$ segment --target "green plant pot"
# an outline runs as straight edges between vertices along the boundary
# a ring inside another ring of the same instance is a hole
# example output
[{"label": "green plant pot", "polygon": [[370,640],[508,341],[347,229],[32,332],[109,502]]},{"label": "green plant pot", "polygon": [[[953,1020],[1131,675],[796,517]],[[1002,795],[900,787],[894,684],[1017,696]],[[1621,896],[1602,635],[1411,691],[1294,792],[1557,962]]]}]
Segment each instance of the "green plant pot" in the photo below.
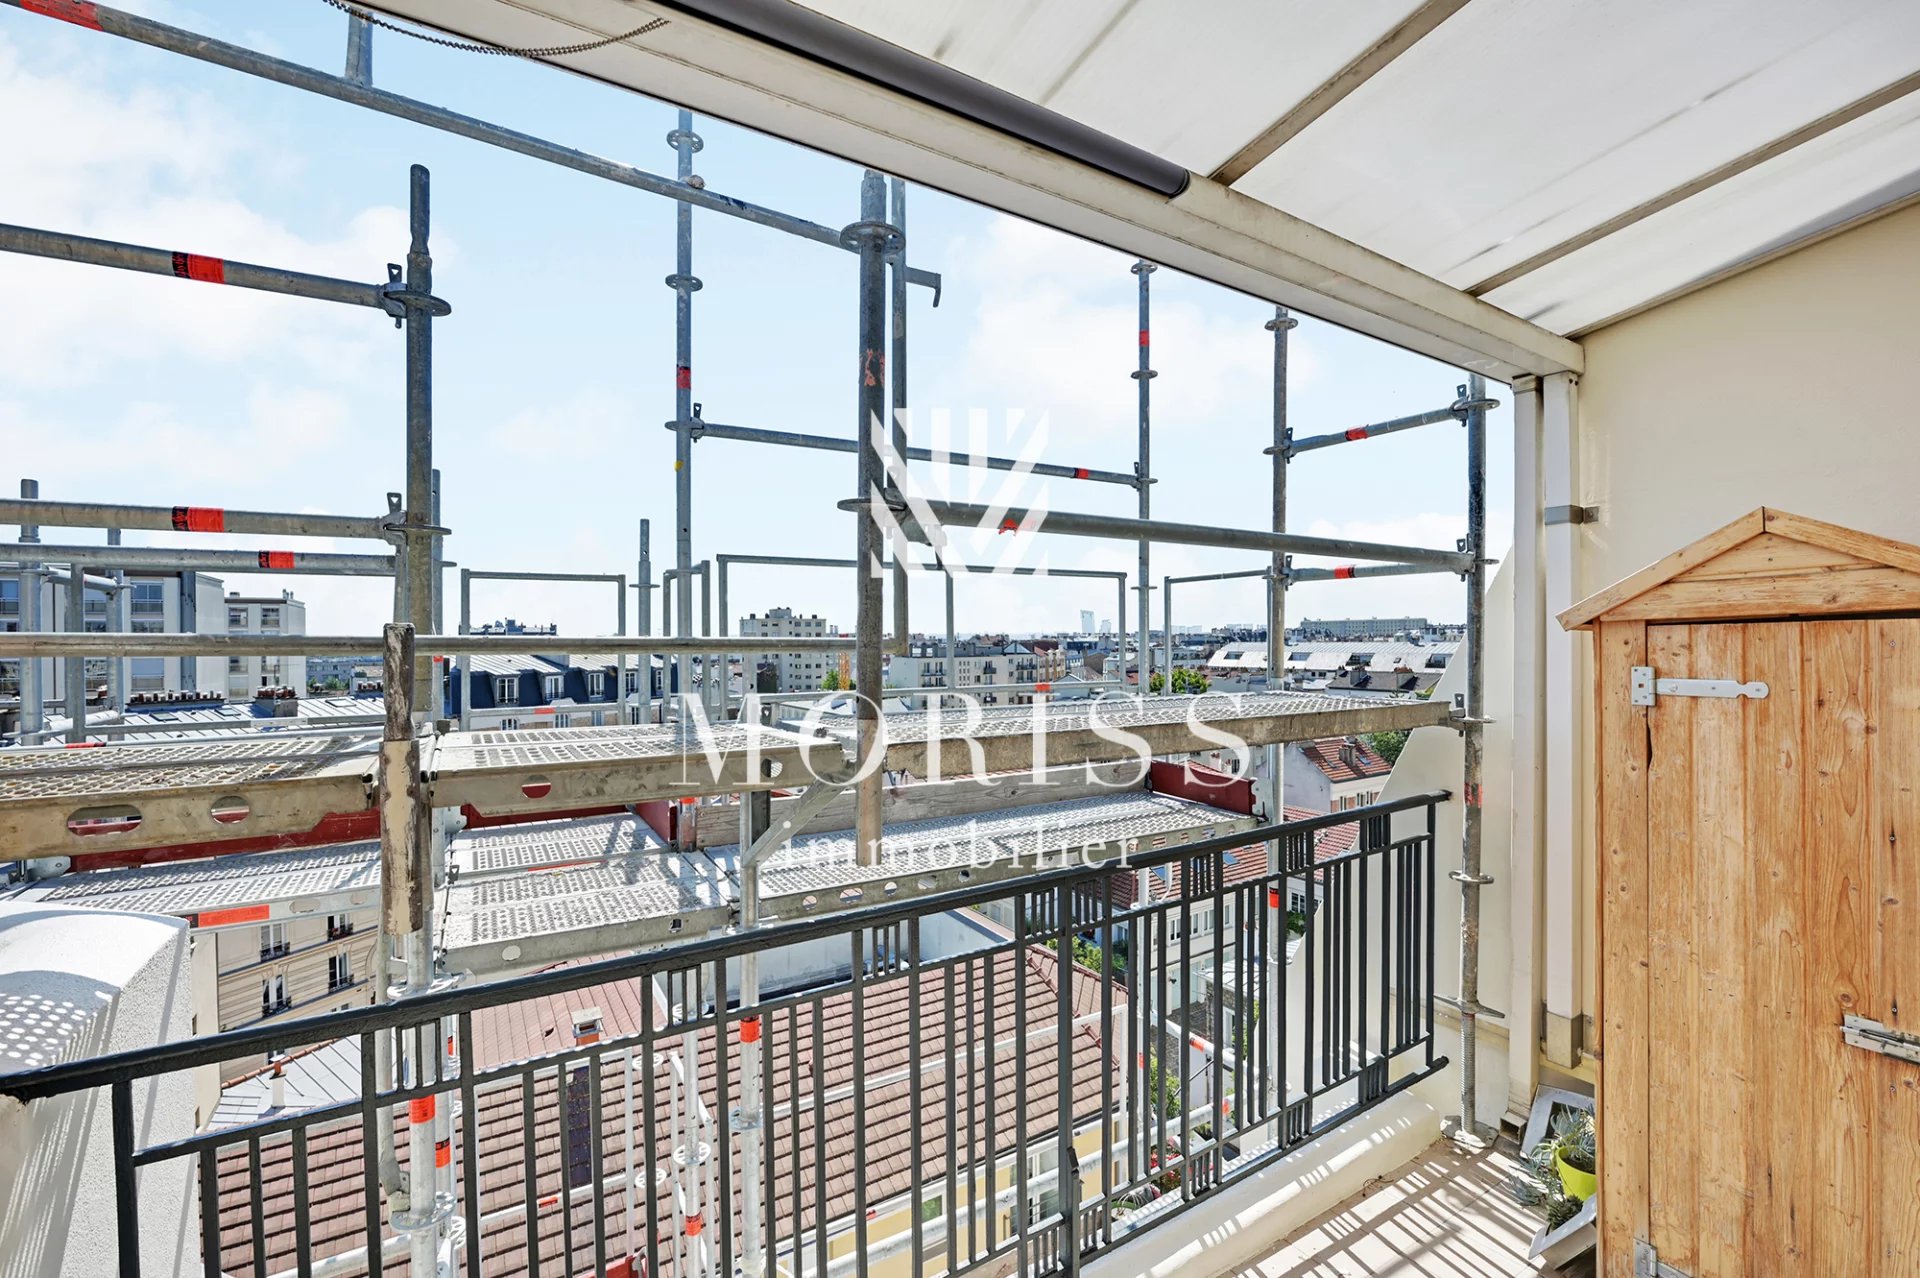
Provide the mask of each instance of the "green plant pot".
[{"label": "green plant pot", "polygon": [[1597,1177],[1595,1173],[1582,1171],[1572,1166],[1561,1155],[1555,1154],[1555,1160],[1557,1169],[1563,1189],[1568,1196],[1584,1201],[1591,1199],[1597,1190]]}]

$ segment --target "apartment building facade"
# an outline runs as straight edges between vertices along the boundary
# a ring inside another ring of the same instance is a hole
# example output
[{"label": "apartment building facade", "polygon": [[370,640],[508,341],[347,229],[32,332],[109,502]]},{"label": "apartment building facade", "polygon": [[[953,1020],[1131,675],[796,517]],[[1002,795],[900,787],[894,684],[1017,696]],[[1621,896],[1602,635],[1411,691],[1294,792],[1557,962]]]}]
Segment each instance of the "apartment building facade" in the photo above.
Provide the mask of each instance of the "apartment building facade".
[{"label": "apartment building facade", "polygon": [[[764,651],[745,655],[747,670],[768,671],[774,684],[770,690],[780,692],[804,692],[820,689],[829,672],[841,670],[837,654],[818,652],[803,653]],[[750,614],[739,619],[739,633],[742,637],[763,638],[794,637],[816,638],[837,635],[840,631],[817,614],[801,615],[788,608],[771,608],[765,615]],[[768,690],[763,682],[756,682],[762,691]]]},{"label": "apartment building facade", "polygon": [[[306,606],[287,590],[275,596],[243,596],[232,592],[224,598],[227,634],[264,635],[306,635]],[[230,699],[248,699],[261,689],[287,687],[304,690],[307,683],[306,656],[287,654],[252,654],[227,657],[225,677],[227,693]]]}]

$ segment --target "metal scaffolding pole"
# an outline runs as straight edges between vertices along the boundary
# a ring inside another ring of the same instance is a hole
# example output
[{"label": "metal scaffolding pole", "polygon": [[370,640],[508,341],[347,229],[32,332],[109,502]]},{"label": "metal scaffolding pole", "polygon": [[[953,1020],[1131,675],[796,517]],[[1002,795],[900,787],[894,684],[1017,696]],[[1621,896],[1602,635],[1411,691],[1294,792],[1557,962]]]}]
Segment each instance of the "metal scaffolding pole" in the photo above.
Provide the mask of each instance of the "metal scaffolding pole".
[{"label": "metal scaffolding pole", "polygon": [[[115,566],[112,572],[116,585],[109,597],[110,629],[131,631],[131,593],[127,588],[127,576],[124,567]],[[131,672],[129,659],[122,657],[110,661],[109,668],[108,710],[118,712],[124,710],[130,685]],[[121,529],[107,529],[108,546],[118,548],[121,543]]]},{"label": "metal scaffolding pole", "polygon": [[1432,566],[1380,564],[1376,565],[1345,565],[1330,567],[1289,567],[1283,575],[1289,585],[1298,583],[1418,575],[1450,574],[1456,570]]},{"label": "metal scaffolding pole", "polygon": [[861,220],[845,228],[844,237],[859,248],[857,401],[860,450],[858,456],[856,538],[857,609],[855,663],[855,703],[856,750],[861,772],[856,785],[856,864],[869,867],[879,864],[882,828],[881,802],[883,778],[878,760],[883,610],[882,578],[883,536],[873,503],[886,499],[886,479],[878,446],[887,407],[885,380],[886,257],[890,251],[904,252],[904,236],[887,222],[883,176],[870,170],[862,177]]},{"label": "metal scaffolding pole", "polygon": [[[644,637],[653,633],[653,585],[650,537],[650,520],[644,518],[639,521],[639,535],[636,591],[637,634]],[[639,722],[648,723],[652,722],[652,655],[644,650],[637,654],[637,689],[639,700],[637,715]],[[623,701],[626,694],[623,688]]]},{"label": "metal scaffolding pole", "polygon": [[[1130,375],[1137,383],[1138,415],[1138,457],[1136,469],[1139,520],[1144,523],[1150,519],[1151,455],[1150,383],[1157,375],[1150,367],[1150,297],[1149,276],[1157,268],[1143,259],[1135,262],[1130,269],[1138,281],[1138,367]],[[1149,692],[1151,666],[1150,625],[1150,537],[1144,534],[1138,540],[1137,588],[1139,593],[1138,692],[1144,696]],[[1119,633],[1124,654],[1125,630],[1123,625]],[[1171,692],[1170,677],[1164,691]]]},{"label": "metal scaffolding pole", "polygon": [[[392,577],[399,561],[394,555],[347,554],[157,547],[127,547],[114,540],[105,546],[50,544],[0,543],[0,562],[13,562],[31,558],[40,563],[60,563],[86,568],[112,568],[167,572],[181,571],[305,575]],[[119,530],[111,530],[109,536],[117,536]]]},{"label": "metal scaffolding pole", "polygon": [[1167,690],[1171,692],[1172,674],[1174,666],[1173,611],[1173,587],[1180,584],[1257,578],[1270,579],[1270,569],[1256,569],[1172,577],[1163,577],[1163,651]]},{"label": "metal scaffolding pole", "polygon": [[[929,500],[921,504],[937,525],[948,527],[999,527],[1010,531],[1018,529],[1031,514],[1042,533],[1135,541],[1142,537],[1162,542],[1432,566],[1455,572],[1466,572],[1468,556],[1461,551],[1257,531],[1059,511],[1032,512],[1019,508],[1005,509],[976,504]],[[854,500],[838,503],[841,510],[863,509],[864,503]]]},{"label": "metal scaffolding pole", "polygon": [[1486,403],[1484,378],[1474,373],[1459,392],[1467,404],[1467,536],[1462,544],[1470,561],[1465,577],[1468,594],[1466,623],[1467,667],[1466,714],[1461,723],[1463,738],[1463,840],[1461,869],[1454,875],[1461,889],[1460,962],[1460,1058],[1461,1112],[1455,1135],[1465,1143],[1491,1141],[1493,1130],[1476,1119],[1477,1020],[1482,1015],[1501,1015],[1479,1002],[1479,955],[1481,888],[1493,880],[1482,871],[1484,731],[1486,536]]},{"label": "metal scaffolding pole", "polygon": [[[627,579],[624,574],[553,573],[522,571],[487,571],[462,568],[460,572],[458,625],[460,635],[472,634],[471,603],[472,582],[476,580],[576,583],[613,583],[616,588],[616,634],[627,635]],[[472,679],[467,663],[458,663],[456,669],[466,682],[461,686],[459,722],[462,730],[470,730],[472,725]],[[626,653],[619,652],[618,701],[624,702]],[[531,653],[541,650],[559,651],[561,646],[574,649],[580,645],[570,643],[562,645],[527,643],[523,651]],[[540,636],[525,636],[522,641],[536,639]]]},{"label": "metal scaffolding pole", "polygon": [[44,257],[350,305],[364,306],[395,314],[391,288],[184,252],[91,238],[0,223],[0,251]]},{"label": "metal scaffolding pole", "polygon": [[[682,197],[676,201],[676,270],[665,281],[675,294],[675,420],[685,423],[695,417],[692,376],[692,294],[702,286],[692,269],[692,204]],[[682,636],[691,634],[692,616],[688,577],[694,569],[691,522],[692,482],[692,438],[687,428],[676,432],[675,451],[676,571],[682,579],[676,614],[670,623],[672,633]],[[676,153],[678,181],[688,186],[693,175],[693,156],[704,144],[694,131],[691,111],[680,110],[677,127],[666,136]],[[684,661],[674,662],[677,714],[683,727],[689,722],[685,702],[691,667]]]},{"label": "metal scaffolding pole", "polygon": [[[891,222],[899,235],[889,251],[891,352],[886,371],[891,395],[893,452],[904,461],[909,444],[906,427],[908,382],[907,377],[907,293],[905,249],[906,217],[904,180],[895,177],[888,181],[891,198]],[[910,646],[908,567],[904,553],[896,553],[892,573],[892,627],[884,645],[888,653],[904,654]],[[898,487],[897,481],[890,479],[888,487]]]},{"label": "metal scaffolding pole", "polygon": [[[87,687],[85,673],[86,657],[70,656],[65,660],[63,702],[68,720],[67,741],[71,744],[85,742]],[[68,572],[66,583],[66,628],[75,633],[85,633],[87,629],[85,618],[85,574],[77,570]]]},{"label": "metal scaffolding pole", "polygon": [[[410,243],[405,266],[404,287],[393,295],[403,301],[405,336],[406,469],[404,521],[400,530],[404,539],[409,619],[416,636],[432,633],[433,570],[440,533],[432,519],[432,317],[448,311],[432,297],[432,261],[429,250],[430,210],[430,176],[424,165],[410,167],[409,204]],[[415,648],[412,687],[416,695],[416,712],[424,719],[430,712],[431,698],[417,695],[432,685],[432,652],[425,648]]]},{"label": "metal scaffolding pole", "polygon": [[[38,734],[44,727],[45,684],[39,659],[21,657],[19,680],[21,706],[19,724],[22,740],[29,739],[29,734]],[[32,633],[42,629],[40,602],[40,572],[36,562],[22,558],[19,574],[18,624],[22,632]],[[39,486],[37,480],[21,479],[20,488],[23,506],[38,496]],[[29,545],[39,541],[39,526],[21,520],[20,541]]]},{"label": "metal scaffolding pole", "polygon": [[[1283,306],[1276,306],[1274,317],[1263,326],[1273,334],[1272,462],[1271,467],[1271,529],[1276,536],[1286,535],[1289,446],[1289,334],[1298,323]],[[1263,1009],[1262,1022],[1266,1058],[1272,1064],[1267,1102],[1277,1115],[1285,1101],[1282,1043],[1285,1032],[1279,1011],[1284,1005],[1285,964],[1268,960],[1263,963]],[[1279,690],[1285,686],[1285,605],[1287,554],[1278,548],[1272,551],[1267,571],[1267,677],[1269,690]],[[1270,743],[1263,748],[1263,762],[1268,788],[1268,821],[1285,821],[1285,746]],[[1266,936],[1285,938],[1288,902],[1283,891],[1268,891]],[[1284,866],[1281,841],[1271,838],[1266,845],[1267,874],[1277,875]]]},{"label": "metal scaffolding pole", "polygon": [[52,527],[157,531],[388,540],[392,532],[385,518],[277,512],[258,512],[194,506],[139,506],[97,503],[42,501],[24,498],[18,501],[0,501],[0,522],[27,523]]},{"label": "metal scaffolding pole", "polygon": [[[432,561],[430,570],[431,592],[430,624],[433,634],[444,632],[444,575],[447,564],[444,555],[444,535],[435,535],[432,540]],[[431,685],[428,691],[429,717],[437,722],[445,717],[445,701],[449,681],[440,677],[446,658],[433,657]],[[437,467],[431,471],[431,499],[430,522],[436,529],[443,528],[441,506],[441,473]]]},{"label": "metal scaffolding pole", "polygon": [[[1071,479],[1135,487],[1139,483],[1135,474],[1050,463],[1032,462],[986,454],[947,451],[908,445],[902,454],[907,461],[925,461],[954,466],[1007,471],[1020,470],[1036,476]],[[707,438],[840,453],[857,453],[860,443],[851,439],[723,424],[697,419],[687,426],[696,441]],[[678,429],[682,423],[667,422],[666,429]]]},{"label": "metal scaffolding pole", "polygon": [[[487,144],[567,169],[836,248],[843,248],[840,231],[689,183],[684,176],[676,180],[419,101],[370,87],[371,61],[356,66],[349,44],[348,75],[337,76],[91,2],[86,7],[93,24],[103,32]],[[940,291],[939,274],[911,268],[907,282]],[[37,11],[44,0],[0,0],[0,4]]]},{"label": "metal scaffolding pole", "polygon": [[1454,404],[1442,409],[1432,410],[1379,423],[1360,426],[1343,431],[1293,440],[1284,447],[1290,456],[1346,443],[1361,441],[1428,425],[1451,421],[1457,422],[1463,420],[1465,409],[1462,404]]}]

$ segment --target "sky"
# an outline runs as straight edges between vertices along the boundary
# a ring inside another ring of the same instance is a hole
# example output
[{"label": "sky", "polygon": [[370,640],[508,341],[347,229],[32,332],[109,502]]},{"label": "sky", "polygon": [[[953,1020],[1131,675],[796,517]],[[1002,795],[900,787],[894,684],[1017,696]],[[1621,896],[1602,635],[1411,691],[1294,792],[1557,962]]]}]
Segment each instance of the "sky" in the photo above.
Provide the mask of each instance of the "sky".
[{"label": "sky", "polygon": [[[435,290],[453,309],[434,329],[434,443],[451,561],[479,570],[635,573],[638,520],[652,520],[655,573],[672,564],[674,349],[673,202],[212,66],[0,6],[0,117],[19,123],[0,152],[0,221],[376,282],[405,254],[408,166],[431,168]],[[0,271],[0,485],[36,478],[46,499],[377,515],[403,483],[403,339],[387,318],[366,310],[9,255]],[[942,300],[911,290],[908,367],[914,441],[1127,472],[1136,458],[1137,284],[1126,255],[928,188],[908,187],[908,259],[943,276]],[[853,438],[857,428],[855,259],[849,253],[696,209],[693,390],[709,421]],[[1152,274],[1152,516],[1238,528],[1270,527],[1272,304],[1165,268]],[[454,52],[377,31],[375,85],[666,174],[674,106],[517,60]],[[1464,532],[1464,430],[1448,423],[1299,457],[1289,469],[1289,531],[1450,548]],[[711,440],[694,445],[693,552],[851,557],[854,457]],[[1289,410],[1296,436],[1321,433],[1446,405],[1465,376],[1452,368],[1304,316],[1292,335]],[[858,218],[859,167],[706,116],[695,170],[711,189],[839,227]],[[121,8],[332,72],[343,64],[346,17],[318,0],[123,0]],[[1111,582],[975,576],[955,587],[960,633],[1077,630],[1081,609],[1113,617]],[[1455,577],[1305,584],[1289,592],[1288,618],[1465,614]],[[1137,514],[1132,488],[915,465],[929,494],[1118,515]],[[576,635],[612,632],[612,591],[600,585],[475,582],[475,622],[508,615]],[[729,581],[733,616],[785,605],[851,629],[854,597],[846,570],[739,567]],[[371,633],[391,612],[384,582],[266,575],[226,578],[241,593],[292,591],[307,603],[309,633]],[[1254,580],[1178,587],[1175,626],[1260,621],[1262,584]],[[1489,422],[1489,548],[1503,556],[1511,533],[1511,397],[1499,386]],[[1135,544],[1048,536],[1021,538],[1022,565],[1134,570]],[[1254,552],[1155,546],[1153,624],[1161,577],[1261,567]],[[911,597],[915,630],[943,628],[940,583],[919,579]],[[973,562],[996,562],[1012,538],[971,537]],[[186,535],[128,532],[127,545],[184,544]],[[296,549],[379,550],[373,543],[303,541]],[[268,541],[228,535],[194,543],[252,548]],[[103,542],[101,532],[45,530],[45,537]],[[448,625],[457,609],[457,573],[448,574]]]}]

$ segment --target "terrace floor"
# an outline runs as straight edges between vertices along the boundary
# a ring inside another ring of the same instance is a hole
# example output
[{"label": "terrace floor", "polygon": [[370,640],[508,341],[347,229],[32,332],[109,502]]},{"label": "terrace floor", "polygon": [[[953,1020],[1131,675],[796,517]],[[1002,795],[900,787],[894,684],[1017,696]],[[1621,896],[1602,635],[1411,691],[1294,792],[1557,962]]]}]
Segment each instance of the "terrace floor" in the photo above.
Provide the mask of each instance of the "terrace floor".
[{"label": "terrace floor", "polygon": [[1541,1217],[1516,1203],[1506,1187],[1519,1158],[1510,1140],[1483,1154],[1471,1155],[1443,1140],[1314,1221],[1291,1240],[1256,1263],[1238,1271],[1236,1278],[1499,1278],[1558,1272],[1581,1278],[1594,1273],[1591,1253],[1560,1271],[1550,1271],[1526,1256]]}]

